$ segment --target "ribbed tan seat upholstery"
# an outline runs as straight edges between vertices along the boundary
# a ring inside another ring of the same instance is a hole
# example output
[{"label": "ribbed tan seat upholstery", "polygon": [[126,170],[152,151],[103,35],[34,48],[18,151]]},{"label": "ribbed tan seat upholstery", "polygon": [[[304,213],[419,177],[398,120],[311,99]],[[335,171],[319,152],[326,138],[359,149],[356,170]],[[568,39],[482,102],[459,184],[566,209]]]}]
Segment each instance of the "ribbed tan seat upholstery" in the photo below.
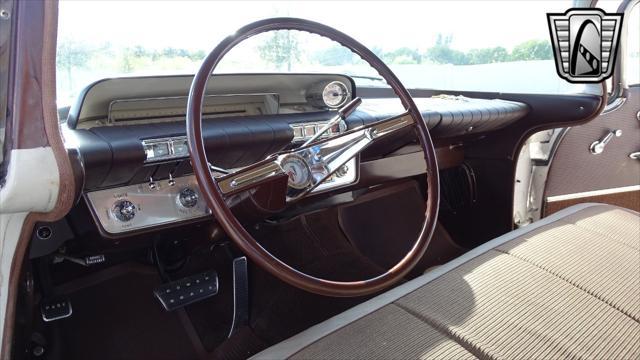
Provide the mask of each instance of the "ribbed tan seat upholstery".
[{"label": "ribbed tan seat upholstery", "polygon": [[416,279],[337,316],[259,354],[255,358],[336,359],[484,358],[493,359],[640,359],[640,216],[634,212],[606,205],[586,204],[567,209],[541,221],[498,238]]}]

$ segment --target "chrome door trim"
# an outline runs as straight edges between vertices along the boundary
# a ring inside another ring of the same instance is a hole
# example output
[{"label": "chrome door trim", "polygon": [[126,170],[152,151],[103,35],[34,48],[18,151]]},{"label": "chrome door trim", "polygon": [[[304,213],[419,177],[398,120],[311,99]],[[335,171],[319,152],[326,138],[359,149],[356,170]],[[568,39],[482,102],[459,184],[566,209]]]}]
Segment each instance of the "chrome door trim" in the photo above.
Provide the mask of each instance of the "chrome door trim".
[{"label": "chrome door trim", "polygon": [[630,186],[597,190],[577,193],[559,195],[547,197],[546,200],[548,202],[555,202],[590,197],[621,193],[635,191],[640,191],[640,185],[632,185]]}]

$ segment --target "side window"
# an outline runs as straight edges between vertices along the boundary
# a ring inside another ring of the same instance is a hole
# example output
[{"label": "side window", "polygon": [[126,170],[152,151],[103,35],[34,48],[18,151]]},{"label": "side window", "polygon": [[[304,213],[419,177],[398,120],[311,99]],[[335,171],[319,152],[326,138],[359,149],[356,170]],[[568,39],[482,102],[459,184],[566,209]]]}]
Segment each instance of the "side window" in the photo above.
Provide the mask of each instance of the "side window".
[{"label": "side window", "polygon": [[[640,84],[640,68],[638,65],[640,61],[640,6],[636,3],[631,10],[631,12],[627,12],[625,16],[623,25],[626,30],[626,34],[624,60],[625,67],[623,75],[627,86],[637,85]],[[623,2],[617,1],[599,1],[596,6],[610,13],[619,12]],[[606,80],[607,88],[610,96],[613,90],[613,77]],[[621,42],[624,38],[624,37],[621,38]]]},{"label": "side window", "polygon": [[640,84],[640,65],[640,5],[635,4],[629,15],[625,20],[627,22],[628,35],[627,33],[625,64],[624,75],[629,86]]},{"label": "side window", "polygon": [[12,1],[0,1],[0,187],[3,179],[3,171],[4,167],[2,165],[4,157],[5,146],[7,107],[7,102],[8,82],[10,42],[11,26],[11,9]]}]

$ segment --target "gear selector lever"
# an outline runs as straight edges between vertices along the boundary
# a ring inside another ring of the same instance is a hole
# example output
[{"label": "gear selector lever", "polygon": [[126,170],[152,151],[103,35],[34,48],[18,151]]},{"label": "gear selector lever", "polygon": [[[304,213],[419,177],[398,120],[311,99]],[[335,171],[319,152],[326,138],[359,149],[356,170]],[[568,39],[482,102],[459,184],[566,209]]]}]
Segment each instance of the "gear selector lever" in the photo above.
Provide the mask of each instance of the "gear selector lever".
[{"label": "gear selector lever", "polygon": [[319,138],[330,129],[334,126],[343,121],[361,105],[363,99],[356,97],[339,110],[337,115],[331,119],[311,137],[307,140],[306,140],[302,146],[306,146]]}]

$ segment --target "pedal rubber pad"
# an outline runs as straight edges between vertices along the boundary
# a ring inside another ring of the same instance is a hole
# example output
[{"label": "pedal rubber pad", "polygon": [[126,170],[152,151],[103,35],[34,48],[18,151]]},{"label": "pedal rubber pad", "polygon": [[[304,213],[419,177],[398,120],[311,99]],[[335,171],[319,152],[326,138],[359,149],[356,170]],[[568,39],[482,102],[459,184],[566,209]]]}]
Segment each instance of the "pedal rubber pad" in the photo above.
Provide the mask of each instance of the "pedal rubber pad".
[{"label": "pedal rubber pad", "polygon": [[169,283],[165,284],[154,290],[154,294],[158,299],[166,310],[171,311],[216,295],[218,291],[218,279],[216,271],[208,271],[203,273],[188,277]]},{"label": "pedal rubber pad", "polygon": [[44,301],[41,304],[41,311],[42,317],[44,321],[49,322],[69,317],[72,313],[72,307],[70,301],[66,299],[58,299],[60,300]]}]

